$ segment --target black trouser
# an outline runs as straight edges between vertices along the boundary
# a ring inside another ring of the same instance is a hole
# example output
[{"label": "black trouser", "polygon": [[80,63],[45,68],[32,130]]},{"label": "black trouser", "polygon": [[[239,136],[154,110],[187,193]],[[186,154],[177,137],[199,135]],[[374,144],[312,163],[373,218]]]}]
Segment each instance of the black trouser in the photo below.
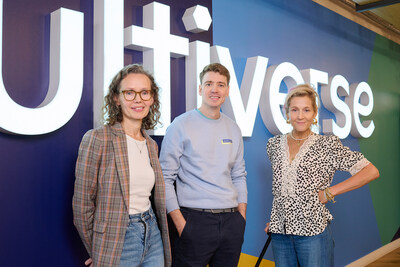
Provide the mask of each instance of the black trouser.
[{"label": "black trouser", "polygon": [[173,243],[174,248],[173,257],[173,266],[178,267],[188,266],[193,267],[205,267],[208,263],[210,267],[236,267],[238,263],[241,251],[241,247],[244,239],[245,221],[240,212],[216,213],[198,211],[186,208],[181,208],[181,212],[186,220],[186,224],[183,230],[181,237],[176,237]]}]

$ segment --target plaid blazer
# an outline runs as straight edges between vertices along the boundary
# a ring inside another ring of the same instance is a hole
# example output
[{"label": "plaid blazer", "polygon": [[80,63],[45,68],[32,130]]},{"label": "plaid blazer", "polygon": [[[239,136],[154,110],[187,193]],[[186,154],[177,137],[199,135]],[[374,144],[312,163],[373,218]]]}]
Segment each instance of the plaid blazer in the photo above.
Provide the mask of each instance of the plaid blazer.
[{"label": "plaid blazer", "polygon": [[[93,266],[118,266],[123,247],[125,235],[129,219],[128,209],[129,205],[129,169],[126,137],[120,122],[112,126],[107,125],[97,129],[88,131],[84,136],[80,145],[75,174],[76,176],[73,200],[73,209],[74,223],[89,254],[93,261]],[[151,165],[155,173],[155,185],[152,192],[152,205],[156,215],[163,242],[165,262],[165,266],[171,266],[171,253],[167,223],[165,200],[165,186],[158,158],[158,144],[143,131],[142,132],[147,144]]]}]

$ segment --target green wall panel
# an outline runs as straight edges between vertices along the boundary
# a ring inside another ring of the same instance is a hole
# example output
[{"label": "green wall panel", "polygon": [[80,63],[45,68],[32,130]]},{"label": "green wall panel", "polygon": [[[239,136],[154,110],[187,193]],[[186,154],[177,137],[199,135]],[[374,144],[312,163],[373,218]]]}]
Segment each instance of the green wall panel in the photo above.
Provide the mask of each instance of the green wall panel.
[{"label": "green wall panel", "polygon": [[374,181],[370,185],[370,189],[373,202],[382,243],[383,244],[389,243],[400,225],[400,126],[400,45],[397,44],[377,34],[372,58],[368,82],[373,91],[374,97],[374,108],[373,112],[369,118],[374,120],[375,130],[372,136],[367,139],[360,139],[360,146],[361,150],[367,157],[380,171],[380,178]]}]

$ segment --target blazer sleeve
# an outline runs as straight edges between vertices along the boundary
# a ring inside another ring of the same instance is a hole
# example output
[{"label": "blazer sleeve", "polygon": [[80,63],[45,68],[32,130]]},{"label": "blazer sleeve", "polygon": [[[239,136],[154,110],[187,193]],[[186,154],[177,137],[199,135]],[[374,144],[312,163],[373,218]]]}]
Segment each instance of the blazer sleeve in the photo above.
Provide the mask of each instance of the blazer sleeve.
[{"label": "blazer sleeve", "polygon": [[83,138],[80,145],[79,150],[75,173],[76,178],[75,182],[73,200],[73,216],[74,223],[90,257],[92,250],[92,246],[93,226],[96,201],[97,187],[97,180],[103,147],[103,142],[100,141],[95,131],[91,130],[86,133]]}]

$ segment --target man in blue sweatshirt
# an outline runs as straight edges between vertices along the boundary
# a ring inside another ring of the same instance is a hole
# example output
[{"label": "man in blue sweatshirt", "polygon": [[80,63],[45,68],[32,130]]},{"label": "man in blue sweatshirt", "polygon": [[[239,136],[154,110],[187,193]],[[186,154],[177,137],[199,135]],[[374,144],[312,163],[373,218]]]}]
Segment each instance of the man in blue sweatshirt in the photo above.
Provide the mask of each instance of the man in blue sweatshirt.
[{"label": "man in blue sweatshirt", "polygon": [[246,172],[243,156],[243,142],[241,132],[236,123],[220,111],[221,107],[229,93],[230,73],[223,65],[216,63],[206,66],[200,74],[200,80],[199,93],[202,98],[202,103],[199,109],[189,111],[177,117],[168,128],[161,146],[160,161],[166,185],[166,198],[167,210],[178,232],[178,236],[173,242],[173,266],[216,266],[233,267],[237,265],[239,259],[244,236],[247,200]]}]

